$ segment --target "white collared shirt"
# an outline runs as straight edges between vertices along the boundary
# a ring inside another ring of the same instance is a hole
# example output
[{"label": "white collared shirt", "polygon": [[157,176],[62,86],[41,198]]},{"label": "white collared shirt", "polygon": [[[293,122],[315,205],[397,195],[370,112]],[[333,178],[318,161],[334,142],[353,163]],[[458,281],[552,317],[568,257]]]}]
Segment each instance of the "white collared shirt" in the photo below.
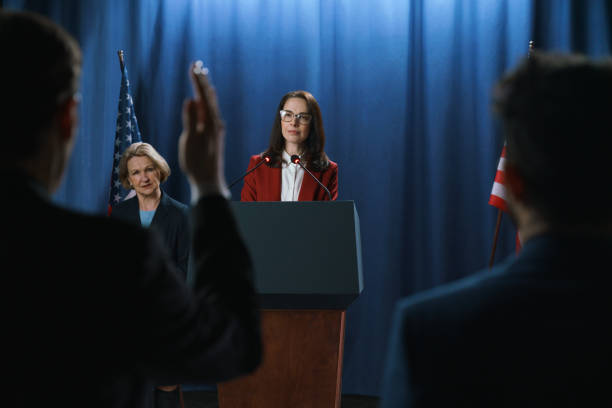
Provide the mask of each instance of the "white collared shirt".
[{"label": "white collared shirt", "polygon": [[283,151],[282,158],[281,197],[281,201],[298,201],[300,191],[304,175],[304,170],[297,164],[291,163],[291,156],[285,151]]}]

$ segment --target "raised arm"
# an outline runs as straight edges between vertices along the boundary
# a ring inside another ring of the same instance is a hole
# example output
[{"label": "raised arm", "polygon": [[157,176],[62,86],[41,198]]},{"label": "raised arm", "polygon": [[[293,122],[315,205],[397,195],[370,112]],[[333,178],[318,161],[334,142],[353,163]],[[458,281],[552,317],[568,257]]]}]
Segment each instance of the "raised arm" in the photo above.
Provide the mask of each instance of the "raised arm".
[{"label": "raised arm", "polygon": [[190,72],[196,98],[185,101],[183,116],[184,128],[179,141],[179,156],[181,167],[186,174],[192,187],[192,253],[194,269],[193,293],[173,274],[167,274],[168,263],[159,258],[151,260],[153,272],[142,291],[147,310],[142,312],[154,320],[142,327],[144,347],[139,350],[143,361],[147,361],[147,356],[155,348],[156,361],[146,363],[144,368],[150,376],[164,383],[195,381],[223,381],[254,370],[261,360],[261,345],[258,306],[251,278],[251,260],[237,230],[231,210],[224,196],[227,191],[223,170],[224,125],[218,107],[215,93],[201,65],[197,63],[192,65]]}]

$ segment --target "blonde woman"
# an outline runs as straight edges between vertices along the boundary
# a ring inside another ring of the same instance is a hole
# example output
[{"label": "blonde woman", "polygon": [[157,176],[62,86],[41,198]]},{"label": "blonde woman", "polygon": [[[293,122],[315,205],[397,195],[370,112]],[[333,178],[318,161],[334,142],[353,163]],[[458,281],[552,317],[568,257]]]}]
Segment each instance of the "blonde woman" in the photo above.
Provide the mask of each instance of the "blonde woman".
[{"label": "blonde woman", "polygon": [[[119,203],[113,207],[111,216],[149,228],[157,230],[171,257],[185,280],[189,263],[190,241],[187,206],[173,199],[161,189],[161,183],[167,180],[171,172],[166,160],[149,144],[139,142],[131,145],[124,151],[119,164],[119,180],[126,189],[134,189],[136,196]],[[165,407],[172,408],[179,407],[179,390],[177,385],[157,386],[154,392],[155,408]]]}]

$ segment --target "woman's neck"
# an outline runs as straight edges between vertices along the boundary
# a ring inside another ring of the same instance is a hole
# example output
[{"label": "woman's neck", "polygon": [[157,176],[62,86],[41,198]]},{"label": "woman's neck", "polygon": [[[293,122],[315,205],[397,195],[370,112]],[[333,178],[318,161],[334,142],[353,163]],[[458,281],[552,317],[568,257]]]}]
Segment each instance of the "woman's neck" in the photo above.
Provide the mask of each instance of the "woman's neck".
[{"label": "woman's neck", "polygon": [[150,195],[145,195],[137,194],[139,205],[139,209],[143,211],[151,211],[156,210],[160,202],[162,193],[159,189]]},{"label": "woman's neck", "polygon": [[284,149],[288,155],[297,155],[301,156],[302,152],[303,154],[303,149],[301,145],[293,144],[286,143]]}]

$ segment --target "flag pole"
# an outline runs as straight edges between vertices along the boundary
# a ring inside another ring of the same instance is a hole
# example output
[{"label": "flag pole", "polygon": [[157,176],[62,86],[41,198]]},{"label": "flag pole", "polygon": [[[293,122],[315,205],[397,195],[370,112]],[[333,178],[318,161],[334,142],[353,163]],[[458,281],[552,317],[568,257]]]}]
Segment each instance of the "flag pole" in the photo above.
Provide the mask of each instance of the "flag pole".
[{"label": "flag pole", "polygon": [[118,50],[117,53],[118,54],[121,71],[123,72],[124,68],[124,51],[122,50]]},{"label": "flag pole", "polygon": [[[502,216],[502,210],[498,207],[498,212],[495,230],[493,239],[492,248],[489,260],[489,265],[488,263],[489,268],[492,268],[494,263],[495,255],[498,239],[501,224]],[[528,44],[528,53],[526,57],[531,58],[534,48],[534,41],[530,40]]]},{"label": "flag pole", "polygon": [[[124,51],[122,50],[118,50],[117,52],[119,60],[121,71],[123,73],[125,67],[124,58]],[[181,408],[184,408],[184,399],[181,384],[177,384],[177,389],[179,396],[179,404]],[[110,214],[110,206],[109,204],[109,216]]]},{"label": "flag pole", "polygon": [[492,268],[494,263],[496,248],[499,234],[502,217],[502,210],[498,208],[498,212],[495,230],[493,241],[492,248],[489,261],[489,268]]},{"label": "flag pole", "polygon": [[528,58],[531,58],[534,48],[534,41],[532,40],[529,41],[528,52]]}]

